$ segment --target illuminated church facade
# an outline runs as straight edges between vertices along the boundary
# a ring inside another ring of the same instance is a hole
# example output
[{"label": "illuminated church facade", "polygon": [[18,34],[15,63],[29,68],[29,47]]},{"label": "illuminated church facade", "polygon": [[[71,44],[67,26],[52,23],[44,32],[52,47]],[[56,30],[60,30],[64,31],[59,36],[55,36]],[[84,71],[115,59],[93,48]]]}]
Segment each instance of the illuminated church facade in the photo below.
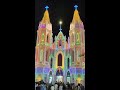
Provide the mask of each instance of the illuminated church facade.
[{"label": "illuminated church facade", "polygon": [[60,27],[60,31],[56,37],[55,35],[55,41],[53,42],[52,24],[51,24],[49,16],[48,7],[46,7],[46,10],[42,19],[39,24],[37,32],[37,37],[35,51],[35,81],[40,81],[41,79],[45,81],[45,82],[54,83],[57,81],[61,81],[65,83],[69,82],[72,83],[80,83],[78,82],[84,83],[85,79],[85,32],[83,23],[80,18],[79,13],[77,9],[77,6],[73,6],[75,7],[75,9],[72,21],[70,25],[69,36],[67,40],[66,37],[62,32]]}]

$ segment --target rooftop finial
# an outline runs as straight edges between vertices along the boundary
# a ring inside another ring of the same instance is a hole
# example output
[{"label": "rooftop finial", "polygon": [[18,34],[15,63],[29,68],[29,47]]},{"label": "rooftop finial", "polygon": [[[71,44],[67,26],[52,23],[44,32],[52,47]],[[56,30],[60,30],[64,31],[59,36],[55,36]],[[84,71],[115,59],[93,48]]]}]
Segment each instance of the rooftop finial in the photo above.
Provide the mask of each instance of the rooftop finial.
[{"label": "rooftop finial", "polygon": [[62,29],[61,27],[62,21],[59,22],[60,26],[60,30],[59,28],[60,32]]},{"label": "rooftop finial", "polygon": [[78,6],[76,4],[74,7],[76,11],[78,7]]},{"label": "rooftop finial", "polygon": [[46,8],[47,11],[49,7],[48,6],[44,7]]}]

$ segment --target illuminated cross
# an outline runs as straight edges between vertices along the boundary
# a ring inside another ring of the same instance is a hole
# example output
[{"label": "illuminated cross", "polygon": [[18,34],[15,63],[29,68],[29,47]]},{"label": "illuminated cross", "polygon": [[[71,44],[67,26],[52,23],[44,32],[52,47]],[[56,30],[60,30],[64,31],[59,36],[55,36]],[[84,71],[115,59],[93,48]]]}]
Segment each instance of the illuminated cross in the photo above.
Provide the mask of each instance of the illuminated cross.
[{"label": "illuminated cross", "polygon": [[78,6],[76,4],[74,7],[76,11],[78,7]]},{"label": "illuminated cross", "polygon": [[59,28],[60,32],[62,30],[61,27],[62,21],[59,22],[60,26],[60,30]]},{"label": "illuminated cross", "polygon": [[48,6],[44,7],[46,8],[47,11],[49,7]]}]

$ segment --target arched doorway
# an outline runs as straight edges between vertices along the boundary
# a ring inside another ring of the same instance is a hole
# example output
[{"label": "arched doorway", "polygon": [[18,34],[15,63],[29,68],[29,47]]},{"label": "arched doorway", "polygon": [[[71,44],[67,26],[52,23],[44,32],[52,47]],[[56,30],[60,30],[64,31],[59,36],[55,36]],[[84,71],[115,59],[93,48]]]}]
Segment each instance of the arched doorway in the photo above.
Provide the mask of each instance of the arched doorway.
[{"label": "arched doorway", "polygon": [[71,83],[70,82],[70,72],[68,70],[67,75],[67,82]]},{"label": "arched doorway", "polygon": [[63,82],[63,70],[60,68],[58,68],[56,72],[56,81],[59,82]]},{"label": "arched doorway", "polygon": [[52,71],[50,71],[49,74],[49,83],[52,83],[52,77],[53,79],[52,75]]}]

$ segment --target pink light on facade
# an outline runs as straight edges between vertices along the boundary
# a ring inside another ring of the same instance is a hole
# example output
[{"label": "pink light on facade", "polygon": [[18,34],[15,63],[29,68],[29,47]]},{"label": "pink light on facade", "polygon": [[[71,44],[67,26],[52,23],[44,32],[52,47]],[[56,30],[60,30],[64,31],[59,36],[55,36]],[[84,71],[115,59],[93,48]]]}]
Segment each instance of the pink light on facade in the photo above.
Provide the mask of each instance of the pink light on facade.
[{"label": "pink light on facade", "polygon": [[46,28],[46,24],[39,24],[39,28]]},{"label": "pink light on facade", "polygon": [[80,27],[84,29],[84,26],[82,22],[80,25]]}]

